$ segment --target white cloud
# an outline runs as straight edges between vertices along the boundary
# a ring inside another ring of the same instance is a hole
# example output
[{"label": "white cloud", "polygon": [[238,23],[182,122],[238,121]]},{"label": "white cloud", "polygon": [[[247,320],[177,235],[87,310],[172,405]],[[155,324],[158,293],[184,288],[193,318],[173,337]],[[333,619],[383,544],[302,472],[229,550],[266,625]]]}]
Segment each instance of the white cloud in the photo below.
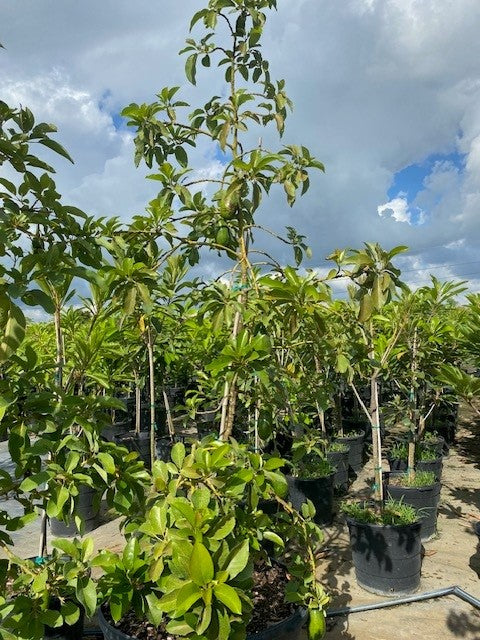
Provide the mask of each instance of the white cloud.
[{"label": "white cloud", "polygon": [[409,205],[407,198],[403,196],[395,198],[384,204],[377,207],[377,212],[380,217],[389,216],[397,222],[405,222],[411,225],[413,224],[420,225],[425,222],[425,212],[421,210],[416,212],[416,217]]},{"label": "white cloud", "polygon": [[[480,3],[476,0],[458,0],[444,3],[434,0],[347,0],[338,3],[327,0],[279,0],[278,12],[268,18],[264,41],[264,54],[271,62],[272,77],[284,77],[297,110],[287,121],[285,143],[306,143],[326,166],[326,174],[313,177],[311,191],[290,211],[280,190],[274,190],[260,211],[260,222],[278,229],[290,223],[306,234],[315,254],[310,266],[322,266],[324,257],[336,247],[359,246],[367,239],[386,245],[408,244],[420,266],[459,263],[480,257],[480,66]],[[57,3],[52,0],[23,0],[21,4],[0,0],[3,30],[0,40],[8,49],[0,52],[3,70],[0,89],[6,101],[24,101],[37,115],[60,124],[59,138],[77,160],[74,168],[57,161],[59,190],[87,210],[107,215],[137,213],[148,201],[156,186],[143,179],[145,171],[133,169],[130,135],[115,129],[111,115],[129,102],[152,101],[161,86],[182,84],[182,96],[197,106],[214,94],[221,95],[223,86],[217,74],[201,69],[196,90],[186,84],[183,75],[184,60],[176,55],[187,35],[188,18],[205,0],[183,0],[181,12],[177,0],[125,4],[112,0]],[[431,155],[456,152],[466,155],[464,167],[438,162],[413,201],[400,194],[388,201],[387,194],[396,172]],[[199,175],[214,175],[218,167],[203,147],[192,157]],[[261,242],[283,261],[290,260],[290,252],[262,235]],[[276,135],[265,132],[264,144],[278,148]],[[205,271],[213,272],[210,262]]]}]

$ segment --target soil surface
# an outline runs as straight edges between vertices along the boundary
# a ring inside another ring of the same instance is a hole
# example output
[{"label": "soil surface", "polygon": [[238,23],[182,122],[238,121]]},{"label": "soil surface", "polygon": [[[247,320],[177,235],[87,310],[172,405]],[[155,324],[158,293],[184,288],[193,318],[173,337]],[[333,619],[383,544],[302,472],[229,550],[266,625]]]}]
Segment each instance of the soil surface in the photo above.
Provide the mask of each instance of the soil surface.
[{"label": "soil surface", "polygon": [[[286,571],[283,567],[276,564],[272,566],[262,565],[255,568],[253,577],[254,583],[252,594],[254,605],[253,617],[247,628],[247,633],[253,634],[263,630],[288,617],[294,613],[294,605],[283,602],[283,595],[288,578]],[[133,613],[128,614],[117,623],[113,623],[108,607],[103,606],[102,610],[106,619],[111,625],[120,630],[125,634],[141,640],[177,640],[179,636],[174,636],[167,632],[164,625],[156,627],[147,621],[139,621]]]}]

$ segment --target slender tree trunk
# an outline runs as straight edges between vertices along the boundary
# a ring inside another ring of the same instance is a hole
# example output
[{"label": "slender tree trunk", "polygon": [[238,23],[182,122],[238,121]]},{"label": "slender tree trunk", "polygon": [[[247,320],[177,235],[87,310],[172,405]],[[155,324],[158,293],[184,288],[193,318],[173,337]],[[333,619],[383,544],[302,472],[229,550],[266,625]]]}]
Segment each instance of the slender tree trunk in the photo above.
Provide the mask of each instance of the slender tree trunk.
[{"label": "slender tree trunk", "polygon": [[318,402],[316,402],[317,413],[319,418],[322,435],[325,437],[327,436],[326,430],[325,419],[325,414],[324,410],[320,409]]},{"label": "slender tree trunk", "polygon": [[152,467],[156,457],[156,436],[155,431],[156,427],[155,410],[155,394],[154,371],[154,366],[153,343],[150,326],[147,327],[147,345],[149,369],[149,379],[150,401],[150,449],[151,463]]},{"label": "slender tree trunk", "polygon": [[[222,403],[222,412],[219,437],[223,440],[228,440],[232,433],[236,405],[237,393],[236,376],[235,376],[230,384],[225,383],[223,400]],[[239,311],[237,311],[234,318],[234,322],[232,332],[232,339],[235,339],[239,333],[241,325],[241,315]]]},{"label": "slender tree trunk", "polygon": [[341,397],[342,399],[341,393],[336,393],[334,398],[335,406],[335,411],[336,425],[339,436],[342,437],[344,436],[343,426],[342,413],[342,406]]},{"label": "slender tree trunk", "polygon": [[221,440],[226,440],[229,438],[225,434],[225,430],[227,419],[228,402],[229,394],[229,384],[226,380],[224,388],[224,392],[222,400],[222,407],[221,416],[220,431],[219,436]]},{"label": "slender tree trunk", "polygon": [[139,436],[141,428],[141,389],[139,385],[139,377],[137,372],[134,373],[135,379],[135,435]]},{"label": "slender tree trunk", "polygon": [[417,328],[415,328],[412,349],[412,354],[411,373],[412,377],[410,393],[410,422],[411,438],[408,447],[408,455],[407,472],[409,479],[413,479],[415,474],[415,453],[416,443],[418,439],[418,431],[416,423],[417,396],[416,391],[417,350]]},{"label": "slender tree trunk", "polygon": [[[55,306],[54,319],[56,346],[56,358],[55,381],[57,389],[61,389],[63,384],[64,354],[64,344],[61,323],[61,305],[57,303]],[[47,555],[47,524],[48,520],[46,510],[42,508],[40,526],[40,531],[38,551],[38,556],[42,558]]]},{"label": "slender tree trunk", "polygon": [[170,403],[164,386],[162,386],[162,392],[165,406],[167,425],[168,431],[172,442],[174,441],[175,431],[171,410]]},{"label": "slender tree trunk", "polygon": [[[254,413],[254,448],[255,452],[258,452],[260,448],[260,440],[258,428],[259,418],[259,401],[257,398],[255,402]],[[255,382],[257,383],[258,378],[255,378]]]},{"label": "slender tree trunk", "polygon": [[383,484],[382,461],[382,452],[380,426],[379,406],[378,397],[378,382],[375,374],[371,379],[371,412],[372,434],[374,473],[375,482],[374,487],[374,498],[378,508],[383,508]]}]

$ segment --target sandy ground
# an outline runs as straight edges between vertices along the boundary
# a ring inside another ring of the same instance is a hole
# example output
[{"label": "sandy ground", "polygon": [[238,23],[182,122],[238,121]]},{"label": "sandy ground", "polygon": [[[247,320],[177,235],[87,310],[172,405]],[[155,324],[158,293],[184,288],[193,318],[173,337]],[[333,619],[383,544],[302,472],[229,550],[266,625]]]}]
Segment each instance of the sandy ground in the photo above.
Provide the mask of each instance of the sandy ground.
[{"label": "sandy ground", "polygon": [[[424,545],[425,553],[422,568],[422,578],[419,593],[456,585],[480,599],[480,546],[471,524],[480,517],[480,424],[475,424],[464,411],[464,418],[457,433],[457,442],[444,462],[441,500],[438,522],[438,536]],[[453,639],[480,640],[480,612],[452,595],[439,599],[364,613],[358,613],[329,619],[327,640],[402,640],[407,639],[444,640]],[[330,608],[335,609],[383,601],[388,598],[373,595],[357,586],[351,560],[347,527],[342,518],[337,516],[333,525],[325,530],[325,544],[321,556],[318,574],[331,596]],[[121,549],[122,542],[118,521],[106,521],[90,534],[94,539],[96,548]],[[14,534],[15,552],[22,557],[34,556],[37,552],[39,521]],[[374,466],[369,462],[351,488],[349,494],[363,498],[368,495]],[[7,468],[11,465],[5,443],[0,443],[0,468]],[[7,508],[11,513],[20,514],[19,506],[11,501],[0,503],[0,508]]]},{"label": "sandy ground", "polygon": [[[480,517],[480,428],[463,411],[464,417],[457,432],[457,441],[444,461],[441,499],[438,521],[438,536],[424,545],[424,555],[419,593],[456,585],[480,599],[480,545],[471,525]],[[364,640],[402,640],[419,638],[432,640],[457,639],[480,640],[480,612],[452,595],[440,599],[363,613],[357,613],[330,619],[328,623],[328,640]],[[325,547],[318,573],[331,595],[330,608],[337,609],[388,600],[388,598],[371,594],[357,586],[352,565],[347,526],[340,516],[325,532]],[[373,476],[373,466],[370,461],[352,486],[349,493],[363,498],[368,495]]]}]

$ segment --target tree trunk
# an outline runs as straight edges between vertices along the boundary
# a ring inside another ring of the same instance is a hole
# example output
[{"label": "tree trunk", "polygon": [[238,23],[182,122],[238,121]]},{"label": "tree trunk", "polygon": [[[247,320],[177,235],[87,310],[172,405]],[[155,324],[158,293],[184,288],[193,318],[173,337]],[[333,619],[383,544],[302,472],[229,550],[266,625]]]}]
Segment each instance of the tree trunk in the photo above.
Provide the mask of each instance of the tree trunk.
[{"label": "tree trunk", "polygon": [[149,368],[149,378],[150,400],[150,449],[151,461],[152,467],[156,457],[156,449],[155,430],[156,426],[155,413],[155,395],[154,372],[154,367],[153,344],[150,326],[147,327],[147,345]]},{"label": "tree trunk", "polygon": [[342,437],[344,436],[343,426],[342,413],[341,393],[337,393],[334,398],[335,406],[335,413],[336,425],[339,436]]},{"label": "tree trunk", "polygon": [[135,429],[135,433],[137,436],[140,434],[141,426],[141,389],[139,385],[139,379],[137,374],[135,372]]},{"label": "tree trunk", "polygon": [[167,423],[167,427],[169,432],[170,438],[173,443],[175,432],[175,430],[172,417],[170,405],[164,386],[162,386],[162,392],[165,406]]},{"label": "tree trunk", "polygon": [[371,412],[372,434],[374,473],[375,480],[374,489],[374,499],[379,509],[383,508],[383,484],[382,461],[382,452],[379,414],[378,391],[378,384],[376,376],[371,377]]}]

